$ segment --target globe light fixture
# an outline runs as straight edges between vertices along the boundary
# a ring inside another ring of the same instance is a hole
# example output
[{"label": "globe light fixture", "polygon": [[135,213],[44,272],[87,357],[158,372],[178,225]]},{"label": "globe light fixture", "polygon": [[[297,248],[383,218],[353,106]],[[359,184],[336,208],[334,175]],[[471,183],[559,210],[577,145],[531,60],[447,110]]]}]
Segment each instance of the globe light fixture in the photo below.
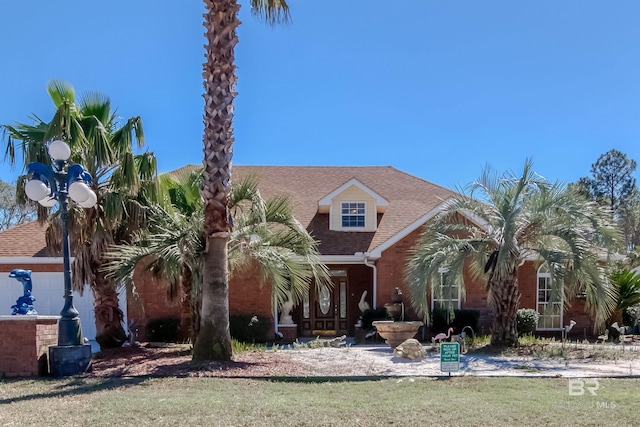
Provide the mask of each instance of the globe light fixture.
[{"label": "globe light fixture", "polygon": [[60,161],[64,161],[68,160],[71,154],[70,147],[64,141],[58,140],[54,140],[56,141],[51,142],[48,149],[49,155],[55,160]]},{"label": "globe light fixture", "polygon": [[26,183],[24,190],[26,194],[31,200],[35,201],[39,201],[43,199],[49,195],[50,191],[49,187],[42,181],[38,179],[32,179]]},{"label": "globe light fixture", "polygon": [[67,161],[71,154],[70,148],[64,141],[56,140],[49,144],[48,152],[52,160],[52,165],[35,162],[28,164],[28,175],[30,179],[25,185],[25,192],[28,197],[46,207],[51,207],[58,204],[62,226],[63,268],[64,284],[64,307],[60,313],[61,317],[58,322],[58,345],[49,347],[49,359],[51,367],[51,374],[55,376],[75,375],[86,371],[90,365],[91,357],[91,345],[84,345],[78,310],[74,306],[71,286],[70,249],[68,227],[69,216],[68,205],[70,197],[78,206],[87,209],[92,208],[97,203],[97,196],[91,188],[92,184],[91,175],[79,164],[68,165]]},{"label": "globe light fixture", "polygon": [[92,191],[88,192],[89,197],[85,201],[81,202],[78,203],[79,206],[86,209],[94,207],[97,202],[97,198],[96,194]]},{"label": "globe light fixture", "polygon": [[89,199],[90,194],[94,194],[92,190],[82,181],[73,181],[69,186],[68,192],[70,197],[77,203],[81,203]]}]

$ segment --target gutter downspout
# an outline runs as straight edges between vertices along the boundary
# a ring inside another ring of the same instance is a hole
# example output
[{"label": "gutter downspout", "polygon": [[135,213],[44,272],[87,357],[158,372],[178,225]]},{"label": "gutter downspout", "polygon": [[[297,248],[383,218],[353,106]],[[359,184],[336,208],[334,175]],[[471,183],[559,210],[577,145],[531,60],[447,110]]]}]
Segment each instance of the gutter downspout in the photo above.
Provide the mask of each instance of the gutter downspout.
[{"label": "gutter downspout", "polygon": [[363,257],[364,265],[365,265],[373,269],[373,273],[372,306],[375,309],[377,306],[377,268],[375,264],[376,263],[372,263],[368,252],[363,252]]},{"label": "gutter downspout", "polygon": [[282,339],[283,335],[280,331],[279,333],[278,325],[279,321],[278,314],[278,308],[277,299],[274,291],[273,296],[274,317],[274,331],[275,335]]}]

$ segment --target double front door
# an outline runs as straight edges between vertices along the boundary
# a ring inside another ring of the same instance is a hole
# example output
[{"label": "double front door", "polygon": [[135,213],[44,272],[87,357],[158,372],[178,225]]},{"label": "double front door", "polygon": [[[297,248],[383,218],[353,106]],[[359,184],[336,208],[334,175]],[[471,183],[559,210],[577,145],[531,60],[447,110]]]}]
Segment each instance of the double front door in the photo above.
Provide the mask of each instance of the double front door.
[{"label": "double front door", "polygon": [[333,336],[346,334],[348,329],[348,307],[347,296],[348,286],[346,270],[331,270],[333,287],[317,290],[311,288],[309,298],[305,300],[303,310],[303,320],[302,324],[303,334],[317,336]]}]

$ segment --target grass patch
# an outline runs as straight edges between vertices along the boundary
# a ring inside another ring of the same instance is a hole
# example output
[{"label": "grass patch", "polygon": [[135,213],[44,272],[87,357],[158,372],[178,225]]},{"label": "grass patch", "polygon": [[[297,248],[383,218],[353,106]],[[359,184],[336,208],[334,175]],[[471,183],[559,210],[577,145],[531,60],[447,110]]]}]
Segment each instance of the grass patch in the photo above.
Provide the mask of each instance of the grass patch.
[{"label": "grass patch", "polygon": [[105,425],[169,426],[178,425],[259,425],[301,426],[341,425],[368,426],[395,424],[412,425],[432,424],[465,426],[470,425],[510,426],[519,424],[600,426],[605,418],[610,425],[637,425],[637,391],[640,379],[601,379],[597,396],[568,396],[568,379],[481,378],[477,377],[454,377],[449,379],[415,378],[357,382],[330,381],[319,383],[260,380],[200,378],[124,378],[102,379],[75,378],[56,380],[0,380],[0,425],[40,426],[85,425]]},{"label": "grass patch", "polygon": [[232,338],[232,350],[234,354],[239,354],[243,352],[250,351],[266,351],[266,344],[256,343],[249,343],[236,340]]}]

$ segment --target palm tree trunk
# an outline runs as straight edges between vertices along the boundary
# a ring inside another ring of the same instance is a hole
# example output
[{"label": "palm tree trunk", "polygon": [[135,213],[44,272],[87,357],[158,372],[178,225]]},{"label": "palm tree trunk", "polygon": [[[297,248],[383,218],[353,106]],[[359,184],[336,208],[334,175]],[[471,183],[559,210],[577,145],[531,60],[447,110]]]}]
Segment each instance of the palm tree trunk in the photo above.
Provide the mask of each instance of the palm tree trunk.
[{"label": "palm tree trunk", "polygon": [[209,239],[210,244],[209,249],[205,256],[204,272],[200,329],[194,346],[193,359],[198,361],[211,360],[230,360],[232,355],[231,340],[229,326],[228,281],[227,238],[213,237]]},{"label": "palm tree trunk", "polygon": [[[191,270],[186,266],[181,278],[181,309],[179,338],[184,341],[193,337],[193,329],[192,325],[193,317],[193,307],[192,300],[193,296],[192,289],[192,277]],[[195,340],[191,340],[192,344]]]},{"label": "palm tree trunk", "polygon": [[126,340],[127,336],[123,326],[123,312],[120,310],[118,302],[118,295],[114,286],[101,275],[95,276],[95,282],[91,288],[94,296],[94,305],[96,328],[96,340],[99,344],[102,350],[110,348],[114,348],[121,347]]},{"label": "palm tree trunk", "polygon": [[197,337],[199,333],[200,328],[201,310],[202,303],[201,294],[197,296],[192,295],[191,300],[191,323],[190,338],[192,343],[195,343]]},{"label": "palm tree trunk", "polygon": [[501,278],[493,276],[490,280],[490,285],[489,304],[493,312],[493,320],[491,330],[491,345],[508,346],[516,346],[518,342],[516,315],[520,298],[520,293],[518,287],[517,270],[515,269],[510,277]]},{"label": "palm tree trunk", "polygon": [[239,6],[236,0],[205,0],[205,34],[208,40],[203,71],[205,93],[204,134],[203,138],[204,150],[203,187],[201,191],[205,203],[204,214],[204,230],[207,241],[203,273],[201,318],[199,334],[194,343],[193,360],[230,360],[232,355],[229,328],[228,293],[228,240],[231,227],[229,222],[228,201],[231,189],[231,170],[232,148],[234,139],[232,124],[236,77],[234,59],[234,48],[238,41],[236,29],[240,22],[237,16]]}]

